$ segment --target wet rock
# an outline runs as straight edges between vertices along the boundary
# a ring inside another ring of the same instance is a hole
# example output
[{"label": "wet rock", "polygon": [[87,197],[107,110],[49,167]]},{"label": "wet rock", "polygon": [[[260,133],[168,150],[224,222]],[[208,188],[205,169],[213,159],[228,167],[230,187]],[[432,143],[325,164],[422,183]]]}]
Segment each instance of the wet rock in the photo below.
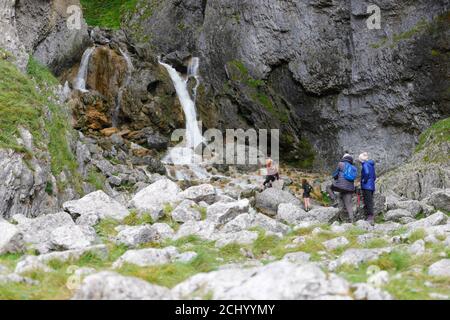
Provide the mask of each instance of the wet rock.
[{"label": "wet rock", "polygon": [[132,277],[128,277],[112,272],[105,271],[88,276],[83,281],[80,287],[72,298],[74,300],[166,300],[173,299],[169,289],[151,284],[141,279]]},{"label": "wet rock", "polygon": [[118,220],[122,220],[129,215],[129,211],[121,204],[107,195],[107,194],[100,190],[89,194],[78,200],[71,201],[63,203],[63,209],[71,214],[74,219],[77,219],[81,216],[91,215],[95,215],[99,217],[99,219],[104,219],[108,218]]}]

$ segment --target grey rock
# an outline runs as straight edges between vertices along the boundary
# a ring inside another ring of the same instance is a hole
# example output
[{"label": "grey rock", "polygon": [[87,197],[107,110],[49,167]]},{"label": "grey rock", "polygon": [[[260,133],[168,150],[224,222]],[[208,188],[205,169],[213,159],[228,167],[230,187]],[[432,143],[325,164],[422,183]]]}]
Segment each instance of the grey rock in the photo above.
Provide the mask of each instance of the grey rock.
[{"label": "grey rock", "polygon": [[158,220],[163,214],[164,205],[173,203],[177,201],[178,195],[181,191],[177,184],[167,179],[160,179],[155,182],[144,189],[138,192],[132,199],[129,204],[129,206],[136,209],[141,213],[150,213],[154,221]]},{"label": "grey rock", "polygon": [[393,249],[389,248],[377,248],[375,249],[348,249],[337,259],[335,264],[333,265],[333,269],[342,265],[346,265],[357,266],[362,263],[373,261],[379,258],[380,255],[384,253],[388,253]]},{"label": "grey rock", "polygon": [[78,200],[71,201],[63,203],[63,209],[68,212],[76,219],[80,216],[89,215],[96,215],[101,219],[112,218],[110,219],[121,220],[125,218],[125,217],[129,215],[129,211],[121,204],[117,201],[108,196],[107,194],[100,190],[89,194]]},{"label": "grey rock", "polygon": [[217,236],[218,240],[217,240],[215,245],[217,248],[221,248],[225,246],[230,244],[249,245],[253,243],[258,237],[258,233],[253,231],[242,230],[237,232],[231,233],[221,233],[217,234]]},{"label": "grey rock", "polygon": [[167,248],[159,249],[153,248],[134,250],[129,250],[127,251],[113,263],[113,268],[117,269],[122,267],[125,263],[136,265],[142,267],[161,265],[171,263],[179,253],[175,247],[165,247]]},{"label": "grey rock", "polygon": [[215,203],[207,208],[207,220],[213,221],[214,223],[221,224],[225,224],[233,219],[237,216],[242,213],[248,212],[249,206],[249,200],[247,199],[231,202],[219,202]]},{"label": "grey rock", "polygon": [[175,262],[188,263],[192,262],[198,255],[197,253],[192,251],[187,251],[189,252],[184,252],[179,254],[175,256],[174,260]]},{"label": "grey rock", "polygon": [[422,206],[420,202],[417,200],[408,200],[404,201],[399,201],[393,202],[387,205],[387,209],[390,210],[398,209],[402,209],[410,212],[410,216],[413,217],[417,216],[422,210]]},{"label": "grey rock", "polygon": [[425,252],[425,241],[421,239],[416,241],[410,246],[409,246],[407,250],[408,252],[409,253],[413,255],[423,255]]},{"label": "grey rock", "polygon": [[411,212],[407,210],[403,209],[393,209],[395,210],[390,210],[384,214],[384,216],[385,220],[390,221],[394,221],[398,222],[401,218],[413,218],[414,214]]},{"label": "grey rock", "polygon": [[128,277],[112,272],[105,271],[91,275],[85,278],[80,287],[72,298],[74,300],[171,300],[172,296],[169,289],[151,284],[141,279],[132,277]]},{"label": "grey rock", "polygon": [[372,240],[373,239],[378,237],[375,234],[371,233],[366,233],[368,234],[359,235],[357,238],[357,242],[360,244],[365,244]]},{"label": "grey rock", "polygon": [[303,252],[293,252],[291,253],[287,253],[282,259],[282,260],[286,260],[293,263],[298,264],[303,264],[309,262],[310,260],[311,255],[307,253]]},{"label": "grey rock", "polygon": [[65,250],[81,249],[86,248],[91,246],[97,242],[97,236],[95,230],[91,227],[87,226],[71,225],[66,225],[57,228],[51,231],[50,236],[50,242],[52,247],[60,251]]},{"label": "grey rock", "polygon": [[402,225],[398,223],[394,222],[386,222],[388,223],[377,224],[374,226],[373,231],[376,232],[380,233],[387,234],[394,231],[398,230]]},{"label": "grey rock", "polygon": [[258,227],[268,231],[276,233],[287,234],[290,229],[288,226],[262,214],[254,212],[249,212],[251,213],[242,214],[238,216],[223,226],[222,231],[225,232],[235,232],[239,231],[253,228]]},{"label": "grey rock", "polygon": [[31,279],[32,278],[23,277],[17,274],[11,273],[13,274],[4,275],[0,275],[0,284],[20,283],[26,284],[29,285],[39,285],[39,281]]},{"label": "grey rock", "polygon": [[169,239],[173,237],[175,234],[175,232],[168,224],[164,223],[154,223],[152,226],[153,229],[157,231],[161,240]]},{"label": "grey rock", "polygon": [[430,266],[428,270],[428,274],[432,276],[443,277],[450,277],[450,259],[443,259],[434,263]]},{"label": "grey rock", "polygon": [[175,221],[185,223],[183,222],[192,221],[198,221],[202,218],[200,213],[195,202],[191,200],[184,200],[172,211],[171,216]]},{"label": "grey rock", "polygon": [[298,299],[302,300],[313,299],[349,299],[349,285],[345,280],[333,274],[328,276],[317,266],[313,264],[296,264],[286,261],[274,262],[264,266],[249,268],[229,268],[207,273],[198,274],[179,284],[173,289],[173,293],[183,299],[201,298],[207,294],[212,294],[212,298],[216,300],[229,299],[260,299],[264,300],[283,299]]},{"label": "grey rock", "polygon": [[215,233],[217,232],[216,225],[214,222],[207,220],[203,221],[189,221],[180,226],[179,230],[176,233],[173,239],[177,240],[178,239],[192,235],[197,236],[204,240],[215,240]]},{"label": "grey rock", "polygon": [[294,225],[303,220],[306,213],[300,206],[290,203],[281,203],[278,207],[278,209],[276,219],[284,223],[292,224]]},{"label": "grey rock", "polygon": [[270,216],[275,216],[278,210],[278,206],[283,203],[289,203],[300,206],[301,203],[299,199],[298,199],[289,192],[273,188],[269,188],[260,193],[256,195],[256,202],[255,207],[263,213]]},{"label": "grey rock", "polygon": [[445,214],[439,211],[427,217],[408,224],[406,226],[409,230],[413,230],[421,228],[427,228],[433,226],[443,225],[447,223],[448,218]]},{"label": "grey rock", "polygon": [[0,255],[7,253],[11,253],[22,252],[25,248],[25,244],[23,240],[23,236],[19,229],[14,225],[6,221],[0,220]]},{"label": "grey rock", "polygon": [[354,290],[353,296],[354,294],[355,299],[360,300],[393,300],[392,296],[388,293],[365,283],[358,283],[351,286]]},{"label": "grey rock", "polygon": [[118,234],[116,238],[116,243],[125,245],[129,247],[135,247],[146,243],[159,241],[160,237],[159,232],[152,227],[153,226],[147,225],[142,225],[140,226],[128,226],[121,230]]},{"label": "grey rock", "polygon": [[344,237],[338,237],[326,241],[322,243],[327,250],[333,250],[337,249],[341,247],[347,246],[350,242]]},{"label": "grey rock", "polygon": [[429,198],[427,202],[430,205],[436,208],[437,209],[445,211],[450,212],[450,188],[447,188],[447,189],[432,193]]},{"label": "grey rock", "polygon": [[179,194],[179,198],[186,199],[194,201],[198,203],[202,201],[203,201],[209,204],[213,204],[215,202],[216,196],[216,191],[214,187],[212,185],[208,184],[202,184],[202,185],[190,187]]}]

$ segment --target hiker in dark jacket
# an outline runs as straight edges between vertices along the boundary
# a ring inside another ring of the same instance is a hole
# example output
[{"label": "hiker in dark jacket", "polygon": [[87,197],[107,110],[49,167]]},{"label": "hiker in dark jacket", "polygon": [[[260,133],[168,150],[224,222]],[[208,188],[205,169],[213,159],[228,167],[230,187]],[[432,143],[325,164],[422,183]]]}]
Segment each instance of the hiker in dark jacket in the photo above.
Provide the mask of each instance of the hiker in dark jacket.
[{"label": "hiker in dark jacket", "polygon": [[344,173],[347,164],[353,165],[353,158],[350,154],[346,153],[338,164],[338,165],[333,176],[334,180],[332,185],[328,186],[327,190],[330,197],[335,203],[337,198],[335,192],[339,192],[339,199],[343,205],[347,212],[351,222],[354,222],[353,207],[353,203],[352,198],[355,190],[354,181],[355,180],[351,181],[345,178]]},{"label": "hiker in dark jacket", "polygon": [[304,201],[304,205],[305,211],[309,211],[310,207],[310,195],[313,190],[313,187],[308,183],[309,182],[305,179],[302,180],[303,197]]},{"label": "hiker in dark jacket", "polygon": [[367,152],[363,152],[363,153],[359,155],[359,160],[362,164],[361,173],[361,188],[363,197],[364,207],[365,212],[367,217],[367,221],[374,225],[374,202],[373,197],[375,190],[376,173],[375,168],[375,162],[369,159],[369,156]]}]

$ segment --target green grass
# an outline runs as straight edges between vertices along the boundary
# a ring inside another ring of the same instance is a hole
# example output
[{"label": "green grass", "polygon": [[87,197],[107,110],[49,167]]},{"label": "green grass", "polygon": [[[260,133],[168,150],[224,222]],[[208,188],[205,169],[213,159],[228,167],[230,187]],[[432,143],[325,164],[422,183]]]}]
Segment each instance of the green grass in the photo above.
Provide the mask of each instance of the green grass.
[{"label": "green grass", "polygon": [[420,151],[430,144],[438,144],[444,142],[450,143],[450,117],[445,119],[444,119],[437,122],[420,135],[419,139],[419,143],[416,148],[416,152]]},{"label": "green grass", "polygon": [[86,181],[91,185],[97,190],[104,190],[106,181],[106,179],[103,174],[98,171],[94,169],[93,169],[89,171],[88,174]]},{"label": "green grass", "polygon": [[96,26],[113,29],[119,29],[121,26],[122,20],[125,14],[132,12],[135,10],[139,0],[80,0],[83,10],[84,17],[89,26]]}]

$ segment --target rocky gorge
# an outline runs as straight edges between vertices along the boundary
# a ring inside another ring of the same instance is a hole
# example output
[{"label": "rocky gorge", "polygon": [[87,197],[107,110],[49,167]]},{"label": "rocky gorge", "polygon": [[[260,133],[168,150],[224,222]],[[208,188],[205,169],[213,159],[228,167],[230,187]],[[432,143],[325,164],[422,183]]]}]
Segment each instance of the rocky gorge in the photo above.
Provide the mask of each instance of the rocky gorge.
[{"label": "rocky gorge", "polygon": [[[447,1],[373,1],[382,8],[382,29],[367,30],[366,1],[317,1],[145,0],[127,1],[113,9],[117,20],[95,20],[95,1],[61,0],[6,0],[0,6],[0,142],[0,299],[379,299],[450,299],[450,249],[449,68],[449,17]],[[172,75],[162,63],[167,64],[183,82],[205,129],[280,128],[281,181],[265,191],[261,186],[263,179],[255,166],[173,166],[166,163],[172,132],[187,125],[189,114]],[[380,175],[375,196],[377,223],[370,226],[355,198],[356,223],[349,223],[342,209],[330,206],[325,191],[331,169],[345,151],[355,154],[365,150],[375,158]],[[308,178],[314,186],[312,211],[305,211],[301,203],[301,178]],[[83,8],[79,29],[68,28],[69,6]]]}]

